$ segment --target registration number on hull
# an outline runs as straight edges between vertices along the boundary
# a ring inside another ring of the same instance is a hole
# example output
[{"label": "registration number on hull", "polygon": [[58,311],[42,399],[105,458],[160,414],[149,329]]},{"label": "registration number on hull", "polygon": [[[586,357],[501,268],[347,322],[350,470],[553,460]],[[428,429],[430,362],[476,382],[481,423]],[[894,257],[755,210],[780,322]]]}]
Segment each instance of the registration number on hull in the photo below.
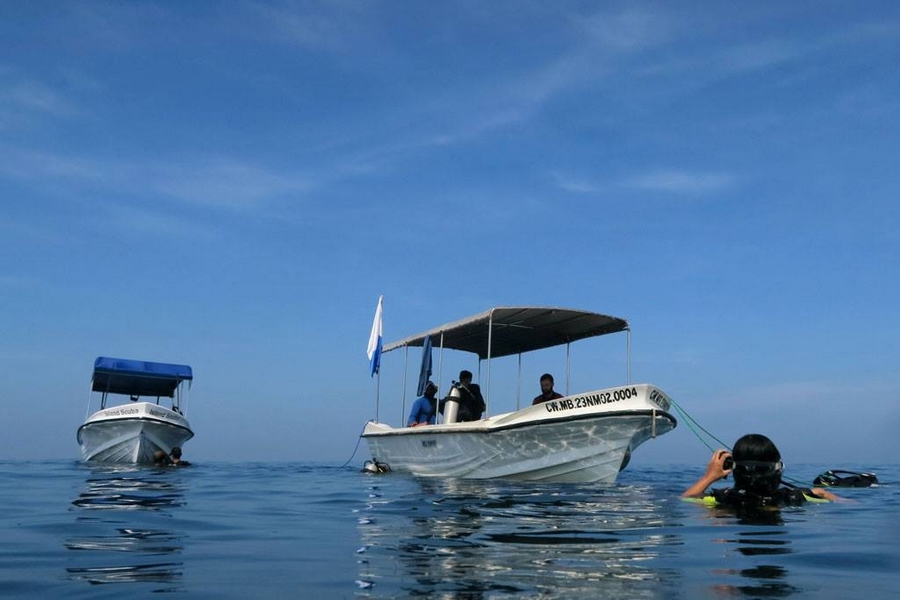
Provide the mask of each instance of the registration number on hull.
[{"label": "registration number on hull", "polygon": [[639,396],[635,387],[627,387],[614,390],[602,392],[597,392],[580,396],[549,401],[545,402],[544,405],[547,412],[556,412],[605,405]]}]

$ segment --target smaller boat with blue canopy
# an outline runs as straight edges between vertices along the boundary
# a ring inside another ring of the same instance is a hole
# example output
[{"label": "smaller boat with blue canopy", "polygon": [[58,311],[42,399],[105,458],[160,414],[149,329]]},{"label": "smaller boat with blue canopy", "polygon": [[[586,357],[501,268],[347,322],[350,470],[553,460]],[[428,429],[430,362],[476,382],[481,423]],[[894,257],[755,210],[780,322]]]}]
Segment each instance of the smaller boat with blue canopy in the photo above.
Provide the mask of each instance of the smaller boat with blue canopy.
[{"label": "smaller boat with blue canopy", "polygon": [[192,367],[184,365],[104,357],[98,357],[94,364],[88,413],[93,399],[99,394],[100,400],[99,410],[88,416],[76,434],[84,460],[111,463],[140,464],[152,464],[158,450],[169,455],[174,447],[180,447],[195,435],[183,413],[193,376]]}]

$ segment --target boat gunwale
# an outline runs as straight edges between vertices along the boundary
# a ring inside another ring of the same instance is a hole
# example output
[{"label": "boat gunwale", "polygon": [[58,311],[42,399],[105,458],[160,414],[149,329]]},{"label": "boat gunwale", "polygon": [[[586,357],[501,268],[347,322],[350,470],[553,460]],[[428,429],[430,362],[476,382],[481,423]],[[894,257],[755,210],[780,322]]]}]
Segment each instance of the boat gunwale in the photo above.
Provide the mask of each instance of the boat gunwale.
[{"label": "boat gunwale", "polygon": [[[673,430],[677,425],[677,419],[665,410],[657,408],[646,408],[642,409],[628,409],[619,411],[595,412],[584,414],[561,416],[553,418],[544,418],[522,422],[505,424],[500,424],[494,427],[474,427],[470,426],[462,427],[454,427],[460,423],[395,428],[390,431],[376,432],[363,432],[359,437],[385,437],[411,435],[438,435],[462,433],[489,434],[527,427],[570,422],[582,420],[618,417],[643,416],[662,417],[671,421]],[[369,421],[369,423],[384,424],[377,421]],[[486,423],[485,419],[473,423]]]},{"label": "boat gunwale", "polygon": [[87,427],[104,424],[128,422],[129,421],[146,422],[169,426],[178,429],[182,429],[190,433],[193,438],[194,432],[190,427],[157,418],[149,417],[138,417],[128,416],[126,417],[112,417],[105,419],[94,421],[89,420],[81,425],[77,430],[77,434]]}]

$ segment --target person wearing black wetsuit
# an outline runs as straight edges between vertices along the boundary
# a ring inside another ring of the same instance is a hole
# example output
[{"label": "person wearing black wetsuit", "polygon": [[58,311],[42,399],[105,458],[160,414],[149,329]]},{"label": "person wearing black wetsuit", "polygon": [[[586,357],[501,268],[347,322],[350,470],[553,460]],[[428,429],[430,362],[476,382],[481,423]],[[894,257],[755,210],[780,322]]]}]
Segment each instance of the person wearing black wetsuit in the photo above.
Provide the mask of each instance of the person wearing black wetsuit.
[{"label": "person wearing black wetsuit", "polygon": [[[682,498],[700,500],[706,504],[718,506],[731,506],[748,508],[785,506],[802,504],[808,501],[837,500],[837,496],[821,488],[800,488],[783,485],[782,474],[784,467],[779,450],[769,438],[760,434],[749,434],[740,438],[735,444],[732,452],[717,449],[708,463],[705,474],[682,494]],[[707,491],[710,485],[730,474],[734,476],[734,487]]]},{"label": "person wearing black wetsuit", "polygon": [[458,388],[460,392],[458,421],[475,421],[481,419],[486,407],[485,402],[480,391],[480,387],[476,384],[472,383],[472,373],[467,370],[462,370],[459,375],[459,381]]}]

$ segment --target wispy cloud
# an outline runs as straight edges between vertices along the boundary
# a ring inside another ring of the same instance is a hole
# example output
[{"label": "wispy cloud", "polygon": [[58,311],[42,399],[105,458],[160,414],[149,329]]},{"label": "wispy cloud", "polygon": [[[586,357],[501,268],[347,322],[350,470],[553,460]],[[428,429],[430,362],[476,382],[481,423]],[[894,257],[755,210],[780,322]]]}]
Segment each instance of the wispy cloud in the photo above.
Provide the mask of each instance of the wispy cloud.
[{"label": "wispy cloud", "polygon": [[19,277],[20,276],[8,276],[0,275],[0,288],[7,288],[18,289],[27,288],[35,286],[38,283],[35,279]]},{"label": "wispy cloud", "polygon": [[[67,203],[66,211],[73,217],[93,221],[97,213],[103,214],[105,226],[116,222],[115,229],[172,237],[208,237],[217,235],[213,223],[223,222],[215,217],[234,215],[256,219],[284,219],[297,214],[297,200],[303,201],[316,182],[303,174],[278,172],[234,159],[214,157],[187,162],[176,159],[151,161],[115,159],[87,159],[42,152],[28,152],[0,146],[0,179],[26,181],[32,197]],[[0,230],[6,229],[18,238],[57,241],[65,237],[46,224],[38,226],[28,219],[10,219],[0,223]]]},{"label": "wispy cloud", "polygon": [[0,130],[18,129],[43,119],[60,119],[80,115],[79,111],[74,103],[51,87],[39,81],[23,79],[9,69],[2,69],[0,73]]},{"label": "wispy cloud", "polygon": [[590,87],[615,71],[624,57],[636,54],[663,43],[668,37],[671,20],[666,13],[645,11],[640,9],[631,9],[623,11],[604,11],[587,16],[572,18],[572,32],[577,34],[569,50],[536,65],[517,78],[502,82],[491,81],[490,95],[480,90],[472,90],[469,97],[481,99],[487,95],[494,98],[496,105],[485,110],[473,110],[468,112],[473,118],[459,134],[445,134],[437,139],[458,141],[465,140],[506,127],[521,124],[539,115],[544,105],[556,97],[576,89]]},{"label": "wispy cloud", "polygon": [[313,178],[297,173],[284,174],[236,159],[213,157],[194,159],[188,162],[176,159],[139,160],[80,158],[46,152],[38,152],[0,146],[0,174],[11,179],[27,180],[37,185],[51,186],[58,190],[62,183],[83,190],[99,191],[125,198],[140,198],[154,195],[186,204],[236,211],[258,209],[288,194],[301,194],[311,188],[314,183]]},{"label": "wispy cloud", "polygon": [[124,204],[111,204],[104,209],[104,222],[114,222],[118,224],[118,228],[125,231],[170,237],[189,237],[195,239],[199,237],[209,238],[214,236],[213,230],[205,221],[201,223],[195,220],[156,209]]},{"label": "wispy cloud", "polygon": [[721,172],[700,172],[670,169],[648,171],[618,180],[605,180],[559,171],[550,172],[549,175],[556,187],[569,193],[583,195],[594,195],[606,192],[613,188],[657,192],[675,195],[702,195],[725,190],[735,186],[736,179],[732,174]]},{"label": "wispy cloud", "polygon": [[521,122],[531,111],[528,107],[521,106],[504,109],[500,109],[478,118],[471,119],[462,125],[440,132],[435,133],[431,138],[425,140],[421,145],[430,146],[447,146],[479,138],[483,135],[492,131]]},{"label": "wispy cloud", "polygon": [[712,172],[693,172],[677,170],[657,170],[627,178],[618,183],[621,187],[633,189],[675,194],[698,195],[721,191],[734,185],[735,179],[731,174]]},{"label": "wispy cloud", "polygon": [[[37,224],[18,219],[6,214],[0,220],[0,235],[5,240],[16,244],[25,241],[46,244],[55,244],[64,241],[69,238],[68,233],[52,231],[45,227],[43,219]],[[20,202],[17,198],[8,196],[3,199],[9,204]]]},{"label": "wispy cloud", "polygon": [[64,117],[77,114],[75,106],[47,85],[34,81],[23,81],[11,86],[3,96],[7,104],[13,107],[27,111],[36,112],[58,117]]},{"label": "wispy cloud", "polygon": [[241,210],[258,208],[273,200],[289,194],[301,194],[311,189],[316,184],[312,177],[297,173],[283,174],[251,164],[228,158],[207,160],[190,166],[163,165],[144,174],[152,187],[162,193],[186,202],[223,209]]},{"label": "wispy cloud", "polygon": [[[463,77],[461,85],[448,85],[411,91],[407,96],[414,100],[410,106],[396,108],[396,114],[405,115],[403,123],[386,143],[369,146],[358,153],[357,164],[376,163],[384,164],[407,157],[420,149],[469,143],[500,131],[522,126],[538,116],[547,103],[571,90],[593,85],[608,72],[610,65],[628,55],[662,43],[668,34],[668,14],[632,9],[623,11],[609,11],[565,19],[566,27],[561,39],[567,40],[556,55],[535,55],[533,64],[490,77]],[[360,9],[358,4],[337,4],[334,10],[310,12],[301,4],[288,3],[279,5],[249,4],[250,21],[268,23],[264,30],[275,32],[274,39],[315,51],[344,54],[376,51],[386,71],[405,68],[406,61],[413,59],[396,46],[386,30],[390,23],[374,18],[368,9]],[[503,16],[489,10],[492,20]]]},{"label": "wispy cloud", "polygon": [[377,33],[377,28],[373,26],[374,17],[366,3],[335,2],[319,5],[308,5],[291,2],[278,4],[274,3],[251,2],[245,5],[240,12],[246,19],[236,25],[242,32],[268,41],[273,40],[313,51],[343,54],[365,46]]},{"label": "wispy cloud", "polygon": [[592,45],[619,52],[631,53],[659,45],[670,38],[676,23],[665,11],[651,11],[645,7],[634,6],[622,11],[601,11],[580,20],[581,30],[585,32]]},{"label": "wispy cloud", "polygon": [[57,180],[63,180],[101,184],[111,177],[117,179],[116,170],[110,166],[105,169],[102,162],[62,155],[49,152],[25,150],[11,146],[0,146],[0,173],[10,179],[29,180],[48,183]]},{"label": "wispy cloud", "polygon": [[734,73],[767,69],[797,59],[809,51],[796,43],[787,40],[772,39],[751,44],[747,44],[725,49],[714,61],[723,73]]},{"label": "wispy cloud", "polygon": [[57,12],[58,24],[70,38],[87,47],[96,47],[119,51],[127,50],[146,45],[160,39],[165,39],[167,34],[183,24],[183,20],[167,6],[148,3],[85,3],[78,2],[66,4],[65,9]]},{"label": "wispy cloud", "polygon": [[[842,34],[813,39],[774,37],[749,42],[723,37],[717,28],[700,33],[708,38],[704,54],[697,53],[695,44],[684,44],[688,37],[698,35],[688,18],[676,11],[640,7],[623,10],[602,10],[590,15],[572,17],[570,34],[573,40],[565,52],[549,57],[505,81],[494,78],[424,101],[417,96],[417,105],[426,107],[430,114],[445,114],[455,109],[467,118],[448,121],[439,132],[426,125],[420,128],[421,137],[407,145],[414,148],[468,143],[501,130],[523,126],[540,115],[545,106],[553,100],[579,89],[606,88],[604,81],[626,90],[634,79],[669,77],[673,82],[669,94],[683,94],[685,90],[697,90],[717,80],[779,68],[788,65],[806,65],[819,53],[832,50],[836,44],[858,44],[887,39],[898,27],[863,25],[852,28],[853,34]],[[618,182],[623,187],[681,194],[705,194],[726,189],[736,184],[734,176],[727,173],[660,170]],[[570,177],[556,181],[560,187],[576,193],[595,193],[603,184]],[[768,114],[751,118],[780,122],[781,115]],[[625,92],[611,90],[600,95],[615,97]]]},{"label": "wispy cloud", "polygon": [[556,186],[561,190],[575,194],[591,195],[599,193],[608,187],[601,184],[588,178],[576,176],[558,171],[554,171],[549,174]]}]

